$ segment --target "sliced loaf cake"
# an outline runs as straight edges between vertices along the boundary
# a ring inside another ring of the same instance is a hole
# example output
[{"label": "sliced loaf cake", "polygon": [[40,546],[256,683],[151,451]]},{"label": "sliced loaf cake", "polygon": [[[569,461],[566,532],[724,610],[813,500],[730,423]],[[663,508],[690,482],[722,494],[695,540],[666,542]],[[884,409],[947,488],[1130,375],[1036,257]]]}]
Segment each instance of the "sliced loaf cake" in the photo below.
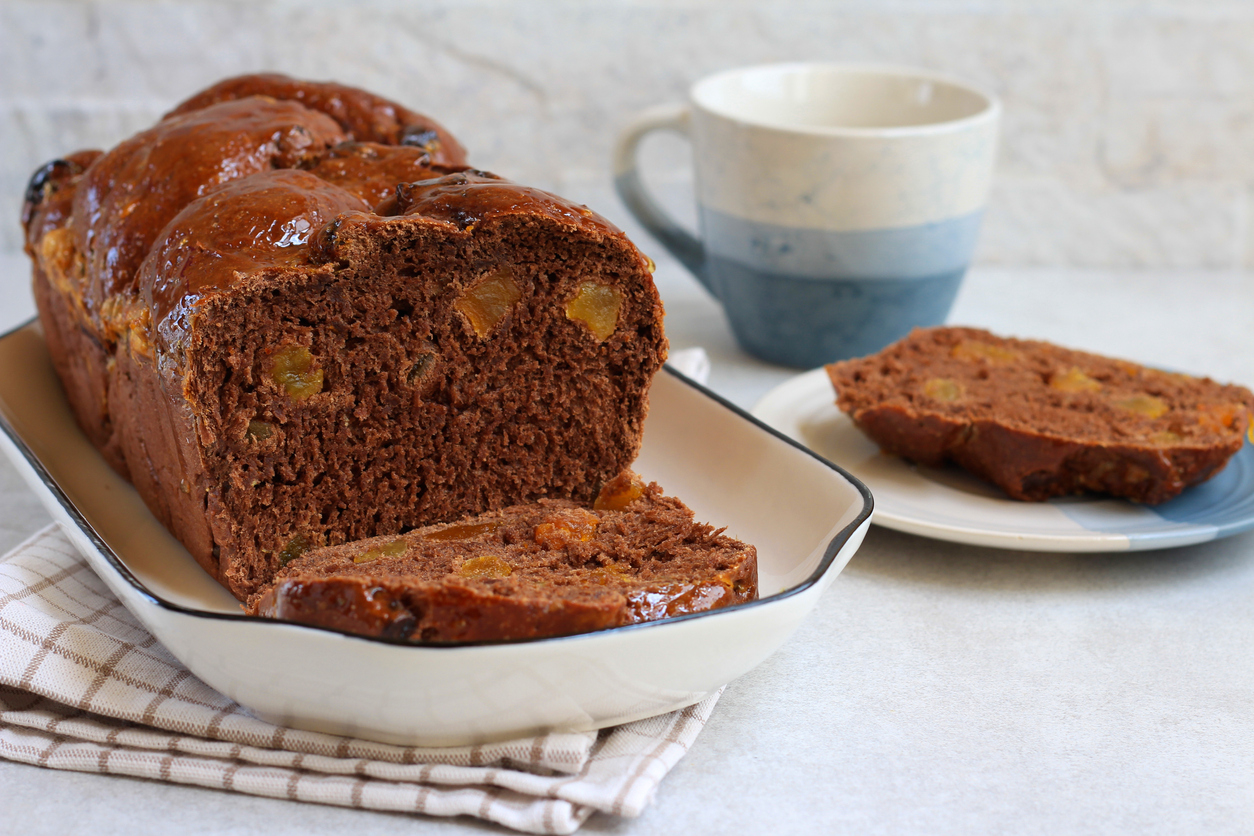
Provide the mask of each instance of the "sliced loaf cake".
[{"label": "sliced loaf cake", "polygon": [[591,507],[568,500],[541,500],[406,533],[318,549],[293,559],[278,573],[273,586],[251,598],[252,614],[368,635],[420,642],[446,642],[525,639],[574,634],[724,607],[754,599],[758,593],[756,549],[694,520],[692,512],[678,499],[664,496],[656,484],[645,485],[624,473],[607,484]]}]

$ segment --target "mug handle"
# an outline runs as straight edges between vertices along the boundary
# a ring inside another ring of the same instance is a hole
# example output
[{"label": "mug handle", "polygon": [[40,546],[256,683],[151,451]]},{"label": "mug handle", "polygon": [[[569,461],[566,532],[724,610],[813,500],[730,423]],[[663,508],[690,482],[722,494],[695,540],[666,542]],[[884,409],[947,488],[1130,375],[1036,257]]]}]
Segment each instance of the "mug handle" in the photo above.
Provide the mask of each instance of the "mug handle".
[{"label": "mug handle", "polygon": [[713,292],[706,274],[704,245],[666,213],[646,190],[637,165],[638,149],[645,136],[656,130],[670,130],[682,135],[690,140],[690,110],[687,105],[669,104],[654,107],[642,112],[618,137],[614,152],[615,189],[633,216],[705,286]]}]

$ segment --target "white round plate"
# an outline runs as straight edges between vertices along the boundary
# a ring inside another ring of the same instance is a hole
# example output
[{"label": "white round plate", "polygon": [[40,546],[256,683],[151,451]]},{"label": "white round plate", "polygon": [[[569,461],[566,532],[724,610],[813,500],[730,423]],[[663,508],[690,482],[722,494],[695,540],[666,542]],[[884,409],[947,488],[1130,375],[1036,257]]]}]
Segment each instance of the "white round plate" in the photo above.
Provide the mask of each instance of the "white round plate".
[{"label": "white round plate", "polygon": [[1119,499],[1075,497],[1036,503],[1011,500],[1000,491],[955,467],[937,469],[912,465],[899,457],[883,454],[835,405],[835,394],[823,368],[799,375],[772,390],[753,408],[753,415],[853,474],[870,488],[875,498],[875,523],[892,529],[933,538],[976,545],[1037,551],[1087,552],[1154,549],[1196,544],[1254,528],[1254,445],[1247,444],[1218,475],[1166,503],[1150,507]]}]

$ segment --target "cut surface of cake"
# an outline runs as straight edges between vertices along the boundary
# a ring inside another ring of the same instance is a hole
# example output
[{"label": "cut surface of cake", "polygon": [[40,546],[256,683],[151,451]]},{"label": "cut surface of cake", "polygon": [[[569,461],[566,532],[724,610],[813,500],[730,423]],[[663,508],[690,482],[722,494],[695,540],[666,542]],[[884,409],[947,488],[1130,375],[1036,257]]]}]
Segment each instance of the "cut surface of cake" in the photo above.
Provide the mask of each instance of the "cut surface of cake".
[{"label": "cut surface of cake", "polygon": [[33,177],[23,211],[38,307],[49,350],[80,427],[203,567],[242,600],[258,591],[291,556],[309,548],[389,534],[544,497],[590,502],[601,485],[630,464],[639,449],[651,378],[666,357],[661,308],[648,261],[617,229],[582,205],[466,167],[460,144],[437,123],[396,104],[337,84],[250,75],[222,83],[190,99],[153,127],[107,152],[82,152],[48,164]]},{"label": "cut surface of cake", "polygon": [[1160,503],[1217,473],[1243,445],[1254,414],[1254,395],[1248,389],[1065,348],[1045,342],[1000,337],[980,329],[957,327],[919,329],[875,355],[831,364],[825,368],[837,394],[837,406],[883,450],[931,467],[952,461],[1022,501],[1086,492],[1104,493],[1150,504]]},{"label": "cut surface of cake", "polygon": [[272,587],[254,596],[249,605],[252,614],[372,636],[431,643],[525,639],[574,634],[720,608],[757,598],[757,559],[755,549],[697,521],[681,500],[665,496],[656,484],[645,485],[626,473],[608,482],[591,506],[567,500],[541,500],[406,533],[318,549],[293,559],[279,573]]}]

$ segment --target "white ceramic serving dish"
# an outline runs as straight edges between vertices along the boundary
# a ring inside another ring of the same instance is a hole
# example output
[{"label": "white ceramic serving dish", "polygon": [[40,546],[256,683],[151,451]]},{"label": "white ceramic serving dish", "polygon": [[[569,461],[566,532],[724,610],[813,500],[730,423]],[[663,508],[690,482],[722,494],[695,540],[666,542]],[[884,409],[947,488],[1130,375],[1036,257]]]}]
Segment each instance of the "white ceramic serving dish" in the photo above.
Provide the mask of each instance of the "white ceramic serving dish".
[{"label": "white ceramic serving dish", "polygon": [[849,475],[674,372],[657,375],[637,471],[686,501],[699,517],[758,547],[761,599],[738,607],[578,636],[518,642],[451,646],[413,646],[243,616],[236,601],[204,573],[148,511],[132,487],[113,472],[76,427],[53,370],[37,323],[30,323],[0,338],[0,444],[108,586],[162,644],[205,682],[273,723],[406,745],[453,745],[519,736],[549,729],[580,730],[610,726],[694,704],[763,661],[785,641],[860,545],[871,520],[872,502],[869,491]]}]

